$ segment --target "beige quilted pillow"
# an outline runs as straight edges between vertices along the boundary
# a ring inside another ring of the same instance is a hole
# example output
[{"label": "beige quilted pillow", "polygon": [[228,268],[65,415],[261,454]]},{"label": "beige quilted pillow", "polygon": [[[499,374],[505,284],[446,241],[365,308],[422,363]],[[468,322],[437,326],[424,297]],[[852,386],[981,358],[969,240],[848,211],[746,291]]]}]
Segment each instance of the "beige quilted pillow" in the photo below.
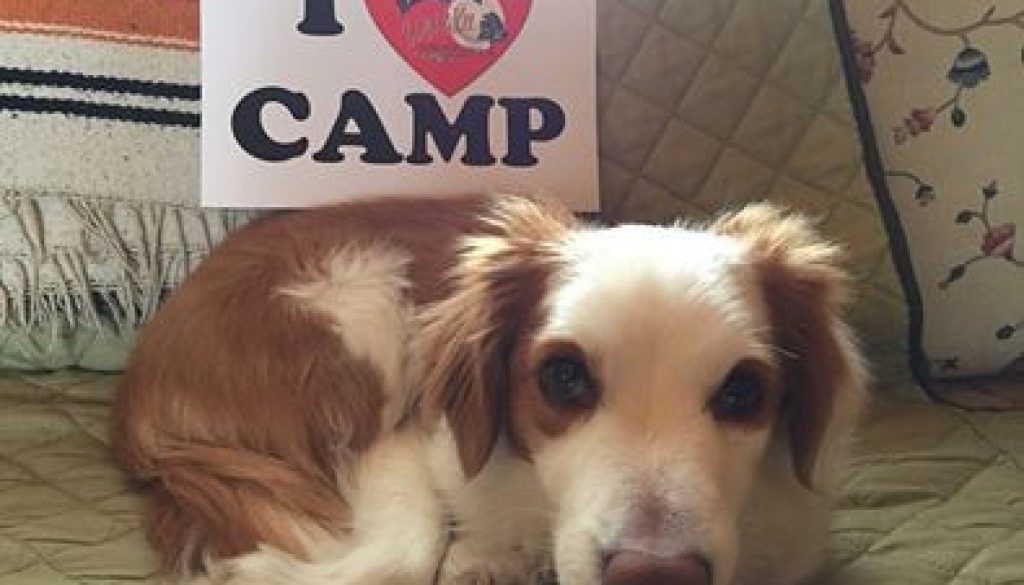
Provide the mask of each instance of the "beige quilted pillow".
[{"label": "beige quilted pillow", "polygon": [[846,21],[846,57],[853,95],[861,113],[872,173],[894,239],[896,259],[912,306],[912,347],[915,369],[921,379],[997,374],[1022,367],[1024,359],[1024,252],[1017,243],[1017,226],[1024,217],[1024,111],[1020,102],[1024,93],[1024,0],[999,0],[987,3],[929,0],[852,0],[844,2]]}]

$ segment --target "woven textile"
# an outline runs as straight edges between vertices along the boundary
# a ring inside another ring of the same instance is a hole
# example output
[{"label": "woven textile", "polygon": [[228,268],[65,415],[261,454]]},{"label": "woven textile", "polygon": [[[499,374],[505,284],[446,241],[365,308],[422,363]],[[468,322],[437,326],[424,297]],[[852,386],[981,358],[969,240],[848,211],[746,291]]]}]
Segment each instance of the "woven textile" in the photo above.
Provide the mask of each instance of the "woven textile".
[{"label": "woven textile", "polygon": [[123,0],[104,2],[9,0],[0,4],[0,136],[0,242],[0,365],[29,368],[55,368],[74,365],[103,369],[119,368],[136,327],[152,314],[163,295],[187,274],[213,245],[250,216],[243,212],[204,212],[197,208],[199,97],[197,66],[198,3],[194,0]]}]

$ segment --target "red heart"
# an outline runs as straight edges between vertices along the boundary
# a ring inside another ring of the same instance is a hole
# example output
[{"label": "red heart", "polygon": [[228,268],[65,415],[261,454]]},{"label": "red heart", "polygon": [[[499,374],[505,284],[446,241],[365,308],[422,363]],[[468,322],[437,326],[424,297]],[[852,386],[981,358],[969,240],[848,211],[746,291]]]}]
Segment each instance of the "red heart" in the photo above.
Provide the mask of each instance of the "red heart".
[{"label": "red heart", "polygon": [[478,78],[492,65],[504,55],[521,31],[531,8],[532,0],[366,0],[366,6],[379,29],[398,54],[427,81],[449,97],[459,92]]}]

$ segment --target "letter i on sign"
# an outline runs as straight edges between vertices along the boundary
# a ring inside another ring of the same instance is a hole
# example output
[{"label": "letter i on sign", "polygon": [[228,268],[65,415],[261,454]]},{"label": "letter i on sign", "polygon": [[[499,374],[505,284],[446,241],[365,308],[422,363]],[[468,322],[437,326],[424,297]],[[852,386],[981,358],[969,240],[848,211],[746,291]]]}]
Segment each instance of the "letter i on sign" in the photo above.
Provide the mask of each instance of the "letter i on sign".
[{"label": "letter i on sign", "polygon": [[298,31],[307,35],[318,36],[337,35],[344,32],[344,28],[337,18],[335,10],[334,0],[305,0],[303,20],[297,26]]}]

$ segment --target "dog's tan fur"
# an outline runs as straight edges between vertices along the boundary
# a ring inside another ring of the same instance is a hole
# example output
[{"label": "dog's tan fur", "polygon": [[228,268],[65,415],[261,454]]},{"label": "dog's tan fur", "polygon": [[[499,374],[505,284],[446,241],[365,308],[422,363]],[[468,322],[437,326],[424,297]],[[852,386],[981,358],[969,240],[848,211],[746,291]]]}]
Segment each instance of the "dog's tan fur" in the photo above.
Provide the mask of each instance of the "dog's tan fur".
[{"label": "dog's tan fur", "polygon": [[[864,370],[839,315],[844,286],[835,248],[818,237],[804,220],[758,205],[721,218],[705,231],[681,227],[599,230],[579,225],[561,208],[525,198],[360,201],[264,220],[230,237],[178,291],[141,335],[115,404],[114,449],[127,472],[150,489],[146,529],[167,570],[228,583],[365,585],[447,583],[477,571],[500,583],[521,581],[551,562],[565,585],[601,583],[600,551],[641,549],[653,555],[691,553],[706,556],[716,585],[757,576],[758,584],[791,584],[811,573],[817,563],[828,488],[864,399]],[[593,404],[561,409],[543,399],[535,375],[546,357],[576,355],[595,375],[601,398]],[[744,423],[711,421],[706,404],[722,375],[740,367],[764,382],[767,403],[760,416]],[[803,526],[788,552],[771,540]],[[445,555],[449,518],[457,523],[455,542]],[[398,548],[395,537],[415,543]]]},{"label": "dog's tan fur", "polygon": [[306,550],[300,526],[313,525],[329,531],[345,526],[349,513],[337,485],[337,464],[344,451],[361,452],[377,438],[385,391],[373,366],[351,356],[326,321],[296,307],[281,291],[318,269],[322,262],[341,247],[382,242],[416,253],[416,261],[410,264],[409,294],[415,303],[427,303],[447,296],[446,271],[454,264],[457,240],[467,233],[492,231],[482,221],[483,202],[476,198],[436,201],[354,203],[335,208],[264,220],[229,237],[168,301],[144,331],[132,355],[114,410],[114,451],[129,474],[153,488],[146,519],[147,532],[167,570],[199,569],[206,554],[222,559],[253,550],[261,542],[301,555]]}]

